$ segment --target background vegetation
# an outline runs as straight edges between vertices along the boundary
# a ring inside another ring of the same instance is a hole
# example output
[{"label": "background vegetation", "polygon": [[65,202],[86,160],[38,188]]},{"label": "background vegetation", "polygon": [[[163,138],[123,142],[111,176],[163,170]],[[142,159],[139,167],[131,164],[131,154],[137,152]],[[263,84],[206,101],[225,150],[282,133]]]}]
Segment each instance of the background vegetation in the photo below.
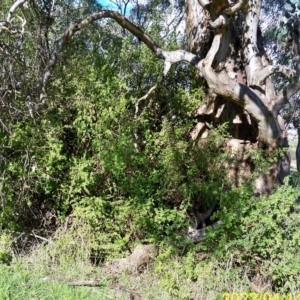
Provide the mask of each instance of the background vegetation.
[{"label": "background vegetation", "polygon": [[[29,8],[18,12],[27,22],[26,40],[1,31],[1,60],[3,64],[1,96],[2,109],[0,115],[2,127],[0,135],[0,205],[0,299],[123,299],[137,290],[147,299],[216,299],[224,292],[266,291],[297,294],[299,290],[299,202],[300,190],[288,184],[279,187],[270,197],[254,195],[252,183],[257,173],[246,179],[243,185],[232,189],[232,181],[225,174],[225,166],[235,159],[222,149],[229,137],[224,126],[212,129],[212,134],[200,145],[190,139],[190,131],[197,122],[195,113],[205,94],[196,85],[193,72],[187,65],[176,65],[149,98],[142,98],[157,81],[162,71],[162,65],[150,56],[148,49],[135,38],[125,33],[109,21],[92,25],[85,32],[79,33],[64,51],[53,74],[48,92],[48,103],[34,114],[30,109],[30,94],[41,75],[43,63],[60,32],[73,20],[99,9],[99,4],[89,1],[69,2],[57,1],[57,18],[53,19],[48,16],[49,2],[29,1]],[[141,6],[142,13],[132,10],[131,18],[168,49],[186,48],[186,41],[179,31],[169,32],[160,10],[165,9],[164,3]],[[103,265],[114,258],[127,256],[136,245],[154,243],[160,247],[159,257],[139,276],[129,276],[126,272],[113,279],[109,278]],[[193,245],[184,238],[187,227],[193,225],[193,210],[198,209],[205,210],[217,203],[216,211],[209,222],[221,221],[223,226],[211,231],[202,243]],[[73,280],[87,280],[93,278],[101,279],[97,287],[74,287],[67,284]],[[5,0],[0,12],[4,20],[11,3]],[[263,161],[261,153],[254,153],[252,160]],[[13,73],[7,77],[9,66],[13,66]]]}]

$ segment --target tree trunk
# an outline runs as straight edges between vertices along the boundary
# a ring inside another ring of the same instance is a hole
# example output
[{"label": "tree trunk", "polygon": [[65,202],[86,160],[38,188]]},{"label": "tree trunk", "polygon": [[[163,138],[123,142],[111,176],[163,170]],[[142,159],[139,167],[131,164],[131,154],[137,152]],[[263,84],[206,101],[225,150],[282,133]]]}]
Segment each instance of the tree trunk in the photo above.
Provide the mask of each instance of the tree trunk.
[{"label": "tree trunk", "polygon": [[297,128],[298,138],[298,142],[296,150],[296,162],[298,174],[298,186],[300,182],[300,128]]},{"label": "tree trunk", "polygon": [[[262,38],[258,24],[261,3],[249,0],[249,7],[240,2],[241,12],[230,15],[228,11],[229,3],[225,0],[217,0],[210,2],[191,0],[186,0],[185,6],[187,31],[189,42],[190,51],[204,60],[203,64],[211,64],[211,69],[199,74],[205,81],[198,80],[206,90],[206,97],[205,102],[198,110],[199,123],[194,130],[192,137],[196,139],[205,138],[209,131],[207,124],[219,125],[228,122],[229,133],[232,137],[227,146],[226,150],[230,150],[235,156],[235,163],[228,165],[228,174],[232,179],[232,183],[237,186],[242,183],[244,175],[249,175],[255,167],[254,162],[246,151],[252,149],[261,149],[264,155],[271,155],[276,149],[288,146],[286,130],[284,123],[278,112],[276,101],[277,97],[273,80],[267,73],[270,66],[268,59],[263,47]],[[285,176],[289,174],[290,162],[289,154],[285,152],[283,156],[278,155],[278,162],[270,166],[268,172],[260,174],[256,181],[256,192],[268,194],[272,192],[276,182],[282,183]]]}]

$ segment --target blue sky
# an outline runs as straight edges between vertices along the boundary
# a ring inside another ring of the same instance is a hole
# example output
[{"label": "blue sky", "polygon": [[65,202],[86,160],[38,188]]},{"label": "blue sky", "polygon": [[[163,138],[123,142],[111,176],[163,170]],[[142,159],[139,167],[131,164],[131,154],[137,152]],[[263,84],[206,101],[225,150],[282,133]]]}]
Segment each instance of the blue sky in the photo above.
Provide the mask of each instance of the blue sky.
[{"label": "blue sky", "polygon": [[116,8],[116,5],[115,5],[111,2],[108,0],[99,0],[98,2],[102,5],[106,7]]},{"label": "blue sky", "polygon": [[[118,9],[116,5],[109,0],[98,0],[98,2],[106,8],[114,9]],[[128,11],[132,6],[133,5],[129,4],[127,6],[127,13]],[[114,1],[117,2],[119,1]]]}]

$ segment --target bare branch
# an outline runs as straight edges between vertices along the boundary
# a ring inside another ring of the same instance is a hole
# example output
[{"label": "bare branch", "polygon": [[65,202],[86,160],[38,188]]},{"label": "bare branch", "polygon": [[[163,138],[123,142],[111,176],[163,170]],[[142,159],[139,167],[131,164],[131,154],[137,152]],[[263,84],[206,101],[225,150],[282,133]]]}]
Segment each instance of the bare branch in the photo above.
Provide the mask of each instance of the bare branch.
[{"label": "bare branch", "polygon": [[[216,34],[214,38],[211,46],[210,49],[207,54],[205,58],[201,63],[202,67],[206,67],[211,68],[212,64],[217,53],[218,52],[222,42],[222,34],[220,33],[218,34]],[[201,66],[200,67],[201,69]]]},{"label": "bare branch", "polygon": [[276,100],[275,98],[274,106],[273,110],[276,115],[276,113],[278,114],[284,104],[288,103],[289,99],[300,90],[300,82],[295,82],[297,83],[292,83],[288,84],[286,88],[278,94]]},{"label": "bare branch", "polygon": [[11,31],[7,26],[1,25],[4,24],[6,23],[2,22],[2,24],[0,22],[0,32],[3,31],[5,31],[11,34],[14,33],[16,33],[16,31]]},{"label": "bare branch", "polygon": [[[0,32],[5,31],[11,34],[13,34],[17,32],[16,30],[12,30],[10,29],[11,23],[13,19],[13,15],[17,9],[18,7],[22,7],[25,3],[28,0],[19,0],[15,2],[9,10],[6,20],[0,22]],[[18,16],[22,23],[22,29],[21,33],[23,34],[24,32],[24,28],[26,24],[26,22],[25,17],[23,20],[22,18]]]},{"label": "bare branch", "polygon": [[24,19],[19,16],[18,17],[21,21],[22,23],[21,28],[22,26],[21,34],[24,34],[25,30],[25,26],[27,22],[25,18]]},{"label": "bare branch", "polygon": [[276,66],[268,65],[270,66],[267,66],[257,73],[256,78],[256,84],[261,85],[263,85],[268,77],[276,73],[278,73],[282,74],[286,76],[291,76],[295,75],[295,70],[293,70],[287,67],[278,65]]},{"label": "bare branch", "polygon": [[[202,75],[206,80],[211,90],[216,94],[222,96],[226,99],[237,104],[249,113],[258,124],[259,134],[258,139],[262,142],[270,145],[274,142],[273,137],[273,133],[280,134],[280,129],[278,123],[275,118],[271,118],[271,124],[269,116],[271,112],[267,106],[263,102],[261,98],[249,87],[232,80],[225,72],[217,73],[213,70],[212,65],[215,56],[222,45],[223,38],[222,33],[215,35],[212,45],[205,59],[199,62],[198,66]],[[268,132],[272,130],[272,133]]]},{"label": "bare branch", "polygon": [[212,22],[210,22],[210,27],[214,29],[219,28],[223,28],[227,26],[231,23],[231,19],[230,16],[231,16],[238,11],[242,9],[246,6],[247,2],[247,0],[240,0],[237,4],[230,8],[225,9],[223,12],[217,19]]},{"label": "bare branch", "polygon": [[50,240],[35,234],[33,230],[31,235],[33,236],[37,239],[38,239],[42,240],[46,242],[50,242]]},{"label": "bare branch", "polygon": [[[149,90],[145,95],[138,99],[135,108],[135,113],[134,118],[136,119],[138,115],[139,109],[139,103],[143,100],[147,99],[156,89],[159,83],[161,83],[163,79],[167,74],[169,71],[171,67],[172,63],[165,61],[163,75],[159,77],[155,85],[149,89]],[[136,141],[137,139],[137,134],[135,137]]]},{"label": "bare branch", "polygon": [[247,61],[247,64],[245,68],[247,76],[248,85],[252,85],[254,84],[257,72],[262,68],[261,59],[259,55],[259,52],[257,44],[257,34],[259,21],[259,17],[261,8],[261,0],[249,0],[249,5],[247,10],[245,13],[244,32],[243,37],[244,35],[243,43],[244,41],[244,55]]},{"label": "bare branch", "polygon": [[212,1],[208,0],[198,0],[198,3],[205,9],[210,5]]},{"label": "bare branch", "polygon": [[14,13],[18,7],[23,5],[27,0],[17,0],[12,6],[9,11],[8,14],[7,19],[6,17],[6,22],[11,23],[12,17]]},{"label": "bare branch", "polygon": [[219,16],[214,22],[210,21],[209,23],[211,28],[215,29],[218,28],[223,28],[229,25],[231,21],[231,19],[225,14],[223,14]]},{"label": "bare branch", "polygon": [[210,226],[201,229],[195,230],[193,230],[187,234],[186,238],[192,242],[192,243],[196,243],[200,242],[204,240],[207,234],[207,230],[216,230],[222,223],[223,222],[219,221],[214,224]]},{"label": "bare branch", "polygon": [[294,82],[289,83],[277,96],[274,102],[273,107],[273,111],[278,114],[281,108],[287,103],[288,103],[289,99],[300,90],[300,60],[299,56],[296,56],[294,60],[295,60],[295,70],[292,75],[296,74],[296,78],[294,78]]},{"label": "bare branch", "polygon": [[245,7],[248,2],[247,0],[240,0],[239,2],[230,8],[226,9],[223,13],[228,15],[232,15],[238,11],[244,9],[242,8],[246,8]]},{"label": "bare branch", "polygon": [[157,43],[149,36],[143,31],[128,20],[123,16],[117,12],[108,10],[104,10],[90,16],[79,23],[71,25],[64,34],[55,44],[54,50],[52,51],[51,58],[44,72],[40,85],[41,92],[40,95],[40,104],[43,104],[45,101],[47,96],[46,91],[48,83],[50,78],[51,70],[55,65],[57,61],[59,54],[63,48],[68,42],[76,32],[82,30],[90,24],[98,20],[105,18],[109,18],[113,19],[122,27],[126,29],[138,38],[147,45],[147,46],[155,55],[157,57],[165,60],[166,64],[164,73],[166,73],[171,63],[174,63],[182,61],[187,61],[195,66],[199,63],[199,58],[195,55],[191,53],[184,50],[169,51],[165,51],[159,47]]}]

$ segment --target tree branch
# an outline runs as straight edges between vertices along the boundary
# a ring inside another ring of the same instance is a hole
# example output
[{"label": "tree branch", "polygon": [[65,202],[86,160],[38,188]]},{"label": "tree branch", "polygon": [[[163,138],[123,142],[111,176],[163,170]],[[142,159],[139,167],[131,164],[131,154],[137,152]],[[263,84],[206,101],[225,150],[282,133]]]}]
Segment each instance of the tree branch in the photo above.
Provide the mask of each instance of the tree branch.
[{"label": "tree branch", "polygon": [[273,110],[275,114],[278,114],[282,107],[287,103],[288,103],[289,99],[300,90],[300,82],[295,82],[297,83],[291,83],[287,85],[287,87],[278,94],[276,100],[275,99]]},{"label": "tree branch", "polygon": [[12,17],[14,13],[18,7],[23,5],[27,0],[17,0],[12,6],[9,11],[7,16],[6,21],[7,23],[11,23],[12,19]]},{"label": "tree branch", "polygon": [[229,25],[231,21],[231,19],[225,14],[223,14],[219,16],[216,20],[212,22],[212,21],[209,22],[210,26],[210,28],[214,29],[219,28],[223,28]]},{"label": "tree branch", "polygon": [[243,40],[244,44],[244,55],[247,61],[246,70],[247,78],[247,82],[249,86],[254,84],[257,72],[262,69],[261,59],[259,55],[258,56],[259,52],[257,44],[257,33],[259,21],[259,17],[261,8],[261,0],[249,0],[249,4],[245,13],[244,32],[243,34],[244,38]]},{"label": "tree branch", "polygon": [[54,48],[52,52],[50,61],[44,71],[44,73],[40,83],[40,101],[39,105],[44,103],[47,97],[46,89],[51,75],[51,70],[55,65],[57,61],[59,54],[63,48],[68,42],[76,32],[82,30],[90,24],[98,20],[105,18],[109,18],[113,19],[122,27],[130,32],[135,36],[145,43],[150,50],[154,53],[156,57],[160,58],[165,60],[165,73],[170,64],[182,61],[186,61],[190,63],[195,66],[199,63],[199,58],[195,55],[191,53],[184,50],[169,51],[165,51],[159,47],[157,43],[149,36],[143,31],[128,20],[123,16],[117,12],[108,10],[104,10],[90,16],[79,23],[71,25],[60,39],[56,41]]},{"label": "tree branch", "polygon": [[286,76],[291,76],[295,75],[295,70],[293,70],[287,67],[278,65],[276,66],[275,66],[270,65],[265,67],[257,73],[256,78],[256,84],[259,85],[263,85],[268,77],[276,73],[280,73]]},{"label": "tree branch", "polygon": [[294,77],[294,82],[289,83],[280,93],[279,92],[273,103],[273,110],[275,114],[278,114],[282,107],[287,103],[288,103],[289,99],[300,90],[300,60],[299,56],[296,56],[294,60],[295,60],[295,71],[293,71],[293,75],[296,74],[295,79]]},{"label": "tree branch", "polygon": [[[13,34],[17,32],[18,31],[14,31],[10,30],[11,23],[13,19],[13,15],[17,9],[19,7],[24,5],[27,0],[18,0],[13,4],[9,10],[6,20],[0,22],[0,32],[5,31],[6,31],[11,34]],[[22,18],[18,16],[22,23],[22,34],[24,33],[24,29],[26,22],[25,17],[23,20]]]},{"label": "tree branch", "polygon": [[218,53],[219,49],[222,45],[222,33],[220,33],[215,36],[212,45],[205,59],[198,64],[198,66],[202,75],[206,80],[209,86],[213,92],[238,105],[248,112],[258,124],[259,134],[258,139],[265,144],[271,145],[278,142],[273,139],[273,136],[280,136],[280,129],[276,118],[269,117],[272,113],[257,94],[249,87],[239,83],[231,79],[226,72],[216,73],[212,67],[212,63],[216,54]]},{"label": "tree branch", "polygon": [[143,96],[137,100],[135,116],[136,119],[138,111],[139,110],[138,107],[139,102],[148,98],[149,95],[157,88],[158,84],[162,82],[163,78],[166,76],[169,71],[171,67],[172,63],[165,61],[163,73],[163,75],[159,77],[155,85],[149,89],[149,91]]},{"label": "tree branch", "polygon": [[230,16],[231,16],[238,11],[242,9],[246,6],[247,2],[247,0],[240,0],[237,4],[230,8],[225,9],[222,13],[217,19],[212,22],[210,22],[210,27],[214,29],[219,28],[223,28],[227,26],[231,23],[231,19]]},{"label": "tree branch", "polygon": [[207,234],[207,230],[216,230],[222,223],[223,222],[219,221],[214,224],[201,229],[195,230],[193,230],[186,235],[186,238],[192,242],[193,243],[198,243],[204,240]]},{"label": "tree branch", "polygon": [[246,5],[249,2],[246,0],[240,0],[238,3],[231,7],[225,10],[224,11],[223,13],[228,15],[232,15],[238,11],[243,9]]}]

